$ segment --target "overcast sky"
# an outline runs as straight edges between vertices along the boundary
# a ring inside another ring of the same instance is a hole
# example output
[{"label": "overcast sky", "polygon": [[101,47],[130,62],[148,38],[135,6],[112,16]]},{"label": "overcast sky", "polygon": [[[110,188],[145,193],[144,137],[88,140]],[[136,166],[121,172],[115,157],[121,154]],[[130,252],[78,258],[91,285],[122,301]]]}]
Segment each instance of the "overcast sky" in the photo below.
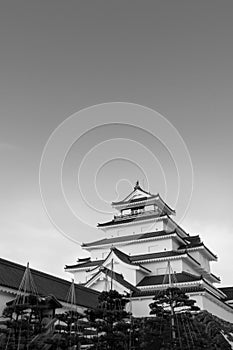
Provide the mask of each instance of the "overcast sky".
[{"label": "overcast sky", "polygon": [[[193,167],[194,183],[192,198],[188,211],[180,224],[191,234],[199,234],[205,243],[219,258],[219,262],[213,264],[213,272],[221,277],[223,285],[233,285],[231,269],[233,244],[231,215],[233,188],[232,184],[233,172],[232,155],[233,137],[233,5],[232,1],[165,1],[69,1],[52,0],[48,1],[1,1],[0,22],[0,90],[1,137],[0,141],[1,175],[0,220],[1,236],[0,257],[24,264],[29,260],[32,267],[67,278],[71,277],[63,272],[64,264],[72,264],[82,254],[78,244],[61,234],[48,217],[42,203],[39,185],[39,166],[43,150],[52,132],[72,114],[96,104],[119,101],[143,105],[156,111],[169,121],[183,138],[189,152]],[[94,240],[102,236],[93,226],[99,221],[111,218],[109,202],[116,199],[116,189],[120,197],[128,194],[137,179],[154,193],[160,192],[163,196],[168,189],[167,200],[170,206],[174,205],[173,191],[177,186],[177,179],[168,166],[169,159],[162,165],[163,151],[156,137],[146,136],[145,131],[122,125],[89,130],[70,150],[65,169],[64,183],[69,202],[89,220],[88,224],[81,222],[71,228],[77,231],[77,241]],[[87,204],[82,205],[80,193],[76,188],[78,170],[84,156],[89,156],[80,175],[81,191],[92,200],[96,195],[93,190],[98,190],[99,200],[95,215],[89,215]],[[151,157],[143,158],[143,144],[160,160],[152,165]],[[62,205],[54,195],[54,206],[62,213]],[[124,137],[128,143],[120,142],[114,144],[114,138]],[[88,153],[96,146],[99,153],[95,156]],[[80,129],[86,126],[84,117],[80,122]],[[89,176],[97,171],[95,183]],[[103,163],[112,156],[112,162]],[[164,173],[168,184],[163,183]],[[101,141],[112,140],[111,144]],[[105,205],[102,209],[101,197]],[[100,113],[95,117],[101,119]],[[180,187],[188,185],[183,182]]]}]

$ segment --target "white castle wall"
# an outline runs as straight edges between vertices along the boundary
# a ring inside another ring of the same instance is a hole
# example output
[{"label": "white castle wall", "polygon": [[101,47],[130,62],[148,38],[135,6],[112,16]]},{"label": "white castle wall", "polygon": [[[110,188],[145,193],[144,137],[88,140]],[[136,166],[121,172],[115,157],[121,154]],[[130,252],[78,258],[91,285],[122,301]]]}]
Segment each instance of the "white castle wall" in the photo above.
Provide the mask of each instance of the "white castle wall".
[{"label": "white castle wall", "polygon": [[209,261],[204,254],[204,253],[199,250],[197,251],[189,251],[189,254],[200,263],[203,268],[208,272],[210,272],[210,265]]},{"label": "white castle wall", "polygon": [[128,268],[127,265],[116,263],[114,263],[113,270],[115,272],[123,275],[124,279],[130,283],[135,286],[136,284],[136,270],[132,269],[133,268]]},{"label": "white castle wall", "polygon": [[194,265],[188,262],[184,259],[182,261],[182,271],[184,271],[194,275],[200,276],[200,273],[197,272],[196,268],[194,268]]},{"label": "white castle wall", "polygon": [[72,272],[74,279],[75,283],[85,283],[87,280],[87,272],[85,271],[72,271]]},{"label": "white castle wall", "polygon": [[[157,261],[141,264],[150,270],[152,275],[159,275],[164,274],[167,272],[167,268],[168,264],[167,261],[163,260],[165,261]],[[181,259],[176,259],[178,260],[170,260],[172,270],[174,271],[172,272],[182,272],[182,263]]]},{"label": "white castle wall", "polygon": [[115,225],[111,227],[101,228],[105,233],[107,238],[108,237],[113,237],[124,236],[134,234],[151,232],[160,231],[164,230],[164,224],[163,220],[159,219],[154,219],[149,222],[149,224],[146,220],[145,222],[141,221],[136,221],[136,220],[130,223],[126,224]]},{"label": "white castle wall", "polygon": [[6,306],[6,303],[9,302],[9,301],[14,299],[15,295],[9,293],[3,292],[5,291],[0,291],[0,315],[2,315],[2,313]]},{"label": "white castle wall", "polygon": [[232,308],[232,312],[230,312],[227,310],[223,308],[223,304],[222,303],[218,305],[208,298],[205,297],[203,300],[203,307],[204,309],[221,318],[232,323],[233,321],[233,310]]}]

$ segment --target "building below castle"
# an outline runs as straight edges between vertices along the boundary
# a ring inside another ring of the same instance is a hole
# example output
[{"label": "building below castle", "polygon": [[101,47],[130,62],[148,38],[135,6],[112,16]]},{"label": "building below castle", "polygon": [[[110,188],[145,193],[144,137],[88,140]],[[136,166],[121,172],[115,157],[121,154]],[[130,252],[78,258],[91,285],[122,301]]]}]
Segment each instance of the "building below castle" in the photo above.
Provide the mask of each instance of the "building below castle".
[{"label": "building below castle", "polygon": [[[142,189],[137,181],[132,192],[122,201],[112,203],[112,207],[119,212],[111,221],[98,224],[98,228],[104,231],[106,238],[88,243],[83,243],[82,248],[89,252],[91,258],[79,259],[75,265],[66,265],[65,270],[73,275],[76,283],[100,292],[104,290],[114,289],[121,293],[128,293],[131,297],[131,308],[134,316],[149,316],[149,306],[156,292],[167,287],[171,284],[180,288],[196,301],[201,310],[207,310],[213,314],[225,320],[233,322],[233,288],[218,288],[214,285],[220,283],[220,279],[211,272],[210,263],[217,260],[217,256],[203,243],[198,235],[192,236],[185,232],[171,217],[176,213],[162,199],[159,194],[154,195]],[[168,267],[172,274],[172,283],[168,276]]]},{"label": "building below castle", "polygon": [[[57,313],[62,313],[70,309],[72,306],[67,298],[71,286],[71,282],[37,270],[30,269],[30,273],[32,277],[38,296],[47,298],[50,297],[57,301]],[[8,302],[9,304],[20,292],[19,288],[22,283],[26,268],[19,264],[0,258],[0,317]],[[95,308],[98,304],[98,299],[99,293],[94,290],[76,284],[74,287],[75,300],[77,301],[76,310],[83,314],[88,308]],[[32,292],[30,288],[26,288],[27,293]]]}]

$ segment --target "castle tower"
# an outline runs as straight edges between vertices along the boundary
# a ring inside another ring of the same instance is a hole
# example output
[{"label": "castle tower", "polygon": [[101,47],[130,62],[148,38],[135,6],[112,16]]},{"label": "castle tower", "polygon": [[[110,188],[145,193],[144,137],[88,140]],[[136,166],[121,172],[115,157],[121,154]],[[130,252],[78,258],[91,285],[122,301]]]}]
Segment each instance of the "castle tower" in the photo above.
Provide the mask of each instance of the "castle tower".
[{"label": "castle tower", "polygon": [[198,235],[192,236],[185,232],[173,219],[175,212],[162,199],[159,194],[154,195],[142,189],[137,181],[131,193],[121,201],[112,203],[112,207],[118,211],[111,221],[98,224],[98,228],[106,233],[106,238],[88,243],[83,243],[82,248],[89,252],[91,258],[79,259],[75,265],[66,265],[65,270],[73,274],[76,283],[80,283],[95,290],[101,291],[112,288],[121,293],[130,293],[132,302],[132,311],[135,316],[147,316],[149,312],[149,305],[157,291],[166,288],[169,282],[166,276],[168,261],[174,274],[175,285],[189,294],[191,298],[196,300],[198,306],[228,321],[233,321],[233,308],[226,301],[226,295],[219,289],[215,287],[215,283],[220,283],[220,279],[211,273],[210,262],[217,261],[216,255],[207,248]]}]

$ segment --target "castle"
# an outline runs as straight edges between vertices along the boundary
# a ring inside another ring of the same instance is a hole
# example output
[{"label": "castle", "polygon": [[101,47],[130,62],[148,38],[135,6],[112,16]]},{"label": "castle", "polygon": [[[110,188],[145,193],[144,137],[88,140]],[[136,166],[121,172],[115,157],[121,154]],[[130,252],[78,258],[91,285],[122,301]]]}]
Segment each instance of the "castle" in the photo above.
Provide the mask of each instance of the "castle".
[{"label": "castle", "polygon": [[156,292],[167,287],[172,282],[168,278],[168,265],[172,272],[173,284],[187,293],[191,298],[196,300],[196,304],[202,310],[207,310],[213,314],[233,323],[232,295],[230,298],[227,288],[217,288],[215,284],[220,283],[220,279],[211,273],[210,262],[217,261],[217,256],[203,243],[198,235],[192,236],[185,232],[171,217],[176,213],[162,199],[159,194],[154,195],[142,189],[137,181],[133,191],[122,201],[112,203],[112,207],[119,212],[111,221],[98,224],[98,228],[104,231],[106,238],[91,242],[82,244],[82,248],[90,253],[90,258],[80,259],[73,265],[66,265],[65,270],[73,274],[75,282],[98,291],[114,289],[121,293],[127,293],[131,299],[131,309],[134,316],[149,316],[149,306]]}]

